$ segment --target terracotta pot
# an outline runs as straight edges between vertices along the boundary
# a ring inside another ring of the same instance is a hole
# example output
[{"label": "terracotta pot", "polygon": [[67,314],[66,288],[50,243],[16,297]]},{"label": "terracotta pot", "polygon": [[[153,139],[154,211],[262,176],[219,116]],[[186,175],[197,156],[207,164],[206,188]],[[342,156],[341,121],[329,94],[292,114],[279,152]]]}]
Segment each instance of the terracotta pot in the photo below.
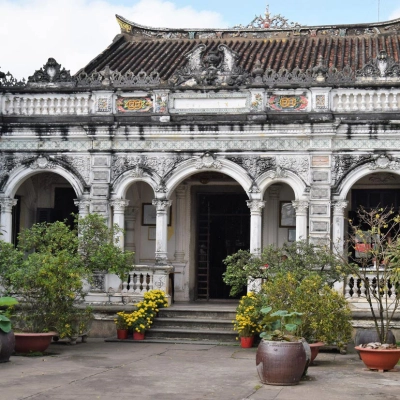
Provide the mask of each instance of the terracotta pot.
[{"label": "terracotta pot", "polygon": [[294,342],[279,342],[262,340],[257,348],[256,361],[257,371],[262,383],[272,385],[281,385],[285,386],[298,384],[305,370],[307,362],[306,352],[302,341]]},{"label": "terracotta pot", "polygon": [[126,329],[117,329],[117,339],[122,339],[120,340],[127,339],[128,337],[128,330]]},{"label": "terracotta pot", "polygon": [[309,343],[309,345],[311,349],[311,364],[317,356],[319,352],[319,349],[325,344],[322,342],[317,342],[315,343]]},{"label": "terracotta pot", "polygon": [[136,340],[144,340],[145,336],[145,335],[144,331],[143,333],[141,333],[134,331],[133,334],[133,339]]},{"label": "terracotta pot", "polygon": [[354,348],[359,352],[359,353],[362,360],[367,368],[371,370],[386,371],[393,369],[398,362],[400,358],[400,349],[377,349],[363,348],[358,346]]},{"label": "terracotta pot", "polygon": [[254,336],[249,336],[251,337],[240,337],[240,343],[242,348],[251,348],[253,346],[254,340]]},{"label": "terracotta pot", "polygon": [[55,332],[48,332],[46,333],[15,333],[15,352],[18,353],[43,352],[48,348],[51,342],[53,336],[55,336],[58,334]]},{"label": "terracotta pot", "polygon": [[14,350],[15,344],[15,337],[13,331],[6,333],[0,330],[0,363],[4,362],[8,362],[10,357]]}]

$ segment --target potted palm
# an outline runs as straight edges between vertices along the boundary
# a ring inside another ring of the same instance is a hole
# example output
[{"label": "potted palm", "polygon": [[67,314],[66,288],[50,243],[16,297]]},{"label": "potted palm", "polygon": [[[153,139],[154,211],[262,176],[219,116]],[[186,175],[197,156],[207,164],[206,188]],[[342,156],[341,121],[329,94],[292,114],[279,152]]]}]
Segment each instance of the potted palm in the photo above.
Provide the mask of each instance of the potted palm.
[{"label": "potted palm", "polygon": [[11,297],[0,297],[0,363],[9,361],[10,356],[14,350],[15,342],[15,338],[14,334],[12,330],[11,321],[7,316],[7,309],[5,312],[2,308],[7,308],[18,304],[17,300]]},{"label": "potted palm", "polygon": [[272,385],[297,385],[305,372],[310,361],[310,353],[303,340],[297,333],[302,322],[301,317],[301,313],[281,310],[272,313],[272,307],[268,306],[261,309],[262,317],[261,322],[262,330],[259,337],[263,338],[258,346],[256,357],[256,365],[259,376],[262,383]]},{"label": "potted palm", "polygon": [[359,338],[360,345],[356,347],[363,361],[369,369],[384,370],[391,370],[400,358],[400,351],[395,344],[388,344],[391,327],[395,318],[398,318],[398,311],[400,296],[400,216],[391,209],[385,208],[377,208],[368,210],[361,207],[357,212],[354,219],[349,221],[350,232],[348,242],[349,254],[340,258],[340,266],[348,278],[352,294],[365,300],[368,304],[375,331],[374,344],[365,343],[371,340]]}]

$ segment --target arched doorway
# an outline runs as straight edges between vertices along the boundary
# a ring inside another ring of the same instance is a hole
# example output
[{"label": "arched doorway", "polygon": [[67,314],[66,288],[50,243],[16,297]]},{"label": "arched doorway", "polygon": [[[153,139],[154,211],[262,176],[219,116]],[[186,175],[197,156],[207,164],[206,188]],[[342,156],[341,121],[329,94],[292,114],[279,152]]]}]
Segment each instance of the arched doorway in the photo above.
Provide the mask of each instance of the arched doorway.
[{"label": "arched doorway", "polygon": [[229,296],[230,288],[223,282],[223,273],[227,270],[223,261],[227,256],[236,252],[240,249],[249,250],[250,246],[250,212],[246,202],[248,197],[244,190],[235,180],[228,176],[217,172],[206,172],[193,175],[186,183],[191,186],[191,193],[194,227],[194,252],[195,278],[194,299],[199,300],[212,300],[233,299]]}]

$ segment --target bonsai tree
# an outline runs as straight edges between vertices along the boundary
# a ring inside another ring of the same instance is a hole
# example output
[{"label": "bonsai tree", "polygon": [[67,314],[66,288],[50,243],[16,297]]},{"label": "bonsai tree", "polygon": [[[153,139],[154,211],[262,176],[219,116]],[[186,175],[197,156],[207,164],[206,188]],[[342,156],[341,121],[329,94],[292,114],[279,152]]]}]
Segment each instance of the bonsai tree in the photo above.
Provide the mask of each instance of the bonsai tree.
[{"label": "bonsai tree", "polygon": [[264,248],[260,256],[255,256],[246,250],[241,250],[225,258],[223,261],[227,267],[223,277],[224,282],[231,287],[230,295],[235,296],[241,292],[249,283],[253,282],[257,279],[261,279],[265,280],[279,272],[294,272],[300,281],[312,271],[316,272],[322,277],[324,281],[331,285],[342,277],[336,267],[337,263],[336,258],[326,246],[310,244],[304,241],[300,241],[292,243],[288,243],[281,247],[271,245]]},{"label": "bonsai tree", "polygon": [[349,253],[342,256],[338,251],[340,267],[344,274],[353,276],[352,291],[354,295],[365,298],[368,303],[375,329],[381,343],[386,343],[388,338],[388,332],[399,306],[400,292],[400,216],[391,209],[385,208],[377,208],[370,210],[361,208],[357,211],[355,220],[349,220],[349,237],[347,242]]}]

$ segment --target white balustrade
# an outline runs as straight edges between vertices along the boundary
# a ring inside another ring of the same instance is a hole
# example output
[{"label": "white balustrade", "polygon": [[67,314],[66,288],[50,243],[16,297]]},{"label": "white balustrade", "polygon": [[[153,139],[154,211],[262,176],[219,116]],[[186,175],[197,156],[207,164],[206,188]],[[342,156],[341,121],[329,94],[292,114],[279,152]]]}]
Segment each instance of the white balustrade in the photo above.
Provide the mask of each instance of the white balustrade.
[{"label": "white balustrade", "polygon": [[[345,297],[349,300],[366,299],[367,289],[365,282],[356,276],[350,275],[346,279],[344,291]],[[396,290],[395,285],[390,282],[390,280],[386,280],[379,276],[379,282],[376,273],[371,272],[366,274],[366,276],[368,279],[370,291],[378,294],[379,290],[383,291],[386,295],[387,292],[390,298],[395,299],[396,295]]]},{"label": "white balustrade", "polygon": [[169,295],[170,289],[170,274],[173,270],[173,266],[158,266],[136,265],[133,270],[129,274],[128,280],[122,283],[121,293],[127,295],[141,295],[153,289],[158,289],[162,290]]},{"label": "white balustrade", "polygon": [[19,95],[5,94],[3,101],[3,108],[2,113],[5,115],[24,115],[28,116],[35,115],[87,115],[93,107],[93,101],[90,94],[86,93],[82,93],[80,94],[50,94],[46,95],[42,94],[23,94]]},{"label": "white balustrade", "polygon": [[391,112],[400,110],[400,89],[376,90],[352,89],[335,89],[331,91],[331,97],[332,111],[341,112],[353,112],[357,111],[380,112]]}]

